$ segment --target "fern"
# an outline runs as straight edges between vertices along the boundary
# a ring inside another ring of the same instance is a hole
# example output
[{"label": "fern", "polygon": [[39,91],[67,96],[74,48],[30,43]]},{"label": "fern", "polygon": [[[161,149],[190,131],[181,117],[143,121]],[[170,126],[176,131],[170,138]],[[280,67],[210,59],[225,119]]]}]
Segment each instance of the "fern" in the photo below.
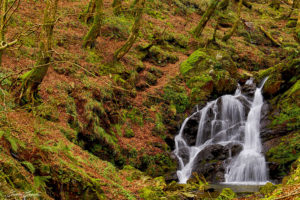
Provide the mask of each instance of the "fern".
[{"label": "fern", "polygon": [[35,176],[34,179],[34,185],[35,189],[40,189],[45,190],[46,186],[47,186],[46,183],[47,182],[48,182],[51,177],[49,176]]}]

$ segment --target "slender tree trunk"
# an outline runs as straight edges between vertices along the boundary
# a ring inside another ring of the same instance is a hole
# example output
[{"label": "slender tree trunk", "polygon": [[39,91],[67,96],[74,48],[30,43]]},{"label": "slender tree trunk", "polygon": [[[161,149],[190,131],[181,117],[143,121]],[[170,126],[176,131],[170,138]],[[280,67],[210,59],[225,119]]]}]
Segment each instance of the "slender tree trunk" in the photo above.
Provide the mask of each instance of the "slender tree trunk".
[{"label": "slender tree trunk", "polygon": [[103,19],[103,0],[96,0],[95,3],[95,15],[94,17],[92,27],[91,25],[90,29],[86,35],[83,40],[83,47],[85,48],[89,47],[91,48],[95,47],[95,42],[97,38],[100,34],[100,31]]},{"label": "slender tree trunk", "polygon": [[142,18],[145,2],[145,0],[137,0],[136,3],[136,18],[133,26],[131,30],[131,33],[125,44],[115,52],[114,57],[114,62],[118,61],[126,55],[129,51],[135,42],[138,37],[141,24]]},{"label": "slender tree trunk", "polygon": [[198,25],[194,31],[194,33],[195,37],[199,38],[202,33],[202,32],[206,25],[209,20],[214,13],[218,4],[221,1],[217,0],[212,0],[210,5],[209,7],[202,17]]},{"label": "slender tree trunk", "polygon": [[96,4],[96,0],[90,0],[88,6],[84,12],[80,14],[79,19],[85,23],[88,24],[92,22],[93,21],[93,17],[95,12]]},{"label": "slender tree trunk", "polygon": [[[7,48],[13,45],[18,41],[16,40],[15,40],[11,42],[7,42],[5,36],[7,29],[8,22],[11,17],[16,10],[19,6],[20,2],[19,0],[15,0],[11,2],[11,6],[12,7],[8,8],[9,4],[9,0],[0,0],[0,41],[0,65],[1,67],[2,60],[2,56],[6,48]],[[15,8],[13,9],[11,8],[15,6]]]},{"label": "slender tree trunk", "polygon": [[[5,28],[6,24],[5,22],[6,20],[7,10],[8,4],[8,0],[2,0],[1,3],[1,10],[0,27],[0,43],[1,43],[0,45],[3,46],[6,44],[5,38],[6,26]],[[0,67],[2,64],[2,57],[4,50],[5,49],[1,50],[0,51]]]},{"label": "slender tree trunk", "polygon": [[52,54],[52,43],[53,31],[55,23],[57,10],[58,0],[46,0],[46,7],[44,11],[44,15],[42,31],[40,40],[39,49],[38,59],[35,67],[21,76],[15,88],[15,93],[17,102],[22,105],[29,103],[34,103],[37,99],[38,87],[42,82],[47,72],[49,67]]},{"label": "slender tree trunk", "polygon": [[239,0],[237,11],[237,18],[233,26],[229,32],[221,39],[224,41],[226,41],[231,38],[232,34],[233,35],[237,28],[240,21],[240,17],[242,4],[243,0]]},{"label": "slender tree trunk", "polygon": [[295,38],[298,42],[299,44],[300,42],[300,11],[298,14],[298,18],[296,27],[295,32]]},{"label": "slender tree trunk", "polygon": [[114,13],[115,15],[119,15],[121,13],[122,7],[122,0],[114,0],[112,4],[113,10],[114,8]]}]

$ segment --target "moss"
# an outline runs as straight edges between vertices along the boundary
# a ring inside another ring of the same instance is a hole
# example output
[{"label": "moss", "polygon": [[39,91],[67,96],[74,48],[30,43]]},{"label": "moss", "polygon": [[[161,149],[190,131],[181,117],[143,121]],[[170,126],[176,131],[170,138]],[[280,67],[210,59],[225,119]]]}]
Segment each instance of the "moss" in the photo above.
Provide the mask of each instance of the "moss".
[{"label": "moss", "polygon": [[265,196],[268,196],[278,187],[274,185],[270,182],[267,183],[259,189],[259,192]]},{"label": "moss", "polygon": [[160,200],[161,198],[166,196],[162,189],[156,187],[150,186],[148,187],[146,187],[139,191],[139,193],[140,197],[146,200]]},{"label": "moss", "polygon": [[286,23],[286,27],[291,28],[292,28],[296,27],[297,23],[297,21],[295,20],[289,20],[287,24]]},{"label": "moss", "polygon": [[176,82],[171,82],[171,83],[167,85],[164,89],[163,99],[170,103],[175,105],[177,113],[181,113],[185,111],[188,107],[190,103],[189,100],[188,96],[184,87],[177,85],[176,86]]},{"label": "moss", "polygon": [[181,63],[180,67],[180,71],[182,75],[184,75],[186,74],[192,69],[196,66],[200,59],[204,59],[208,57],[207,56],[205,52],[204,52],[200,49],[194,52],[194,53],[190,55],[188,59]]},{"label": "moss", "polygon": [[163,72],[159,69],[155,67],[152,67],[148,69],[148,71],[156,76],[156,77],[161,78],[163,74]]},{"label": "moss", "polygon": [[150,155],[144,154],[140,159],[140,164],[136,167],[142,171],[145,171],[147,175],[149,175],[153,177],[163,176],[164,175],[168,172],[175,171],[176,169],[176,163],[169,157],[171,156],[166,153],[160,153],[162,154]]},{"label": "moss", "polygon": [[134,131],[130,128],[126,128],[124,135],[124,137],[129,138],[131,138],[135,136],[135,135]]},{"label": "moss", "polygon": [[155,118],[155,124],[154,131],[159,134],[163,136],[166,131],[166,130],[165,126],[163,122],[162,115],[160,113],[156,113]]},{"label": "moss", "polygon": [[149,72],[147,72],[145,76],[146,82],[150,85],[156,85],[157,83],[157,77],[153,74]]},{"label": "moss", "polygon": [[[267,200],[271,200],[276,199],[279,197],[277,196],[282,196],[283,192],[289,196],[294,193],[290,191],[293,191],[296,185],[297,186],[300,182],[300,158],[297,158],[299,159],[295,162],[296,166],[295,169],[291,172],[290,176],[286,176],[282,182],[282,184],[278,185],[277,186],[275,190],[273,190],[272,194],[268,194],[267,198],[264,198]],[[293,196],[290,197],[294,198],[293,197]]]},{"label": "moss", "polygon": [[159,46],[152,46],[149,50],[149,52],[145,59],[145,60],[149,60],[155,64],[159,66],[164,66],[168,64],[168,63],[172,63],[172,64],[176,63],[179,59],[177,56],[170,52],[166,50],[161,49]]},{"label": "moss", "polygon": [[181,34],[174,34],[173,32],[169,32],[171,33],[167,33],[164,37],[164,40],[168,42],[170,44],[176,47],[183,48],[187,48],[188,46],[189,40],[188,36]]},{"label": "moss", "polygon": [[270,162],[274,162],[278,164],[278,168],[279,175],[286,175],[289,171],[291,164],[297,160],[299,158],[300,154],[300,137],[299,132],[295,132],[295,133],[289,135],[282,138],[280,144],[271,148],[266,154],[267,160]]},{"label": "moss", "polygon": [[224,188],[221,193],[216,199],[219,200],[230,200],[236,198],[236,194],[229,188]]}]

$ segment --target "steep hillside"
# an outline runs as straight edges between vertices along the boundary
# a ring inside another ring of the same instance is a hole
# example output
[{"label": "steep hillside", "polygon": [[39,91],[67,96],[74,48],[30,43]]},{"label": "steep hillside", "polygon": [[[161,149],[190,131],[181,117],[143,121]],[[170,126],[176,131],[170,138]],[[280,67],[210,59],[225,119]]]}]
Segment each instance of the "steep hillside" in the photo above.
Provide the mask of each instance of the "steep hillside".
[{"label": "steep hillside", "polygon": [[[238,84],[244,84],[249,77],[254,77],[257,83],[269,76],[263,91],[267,102],[263,117],[262,137],[264,150],[270,169],[270,178],[279,182],[283,179],[283,184],[274,191],[253,195],[250,199],[265,197],[271,199],[294,199],[297,195],[289,195],[299,192],[297,160],[300,152],[299,127],[299,82],[300,50],[297,23],[299,9],[292,9],[292,2],[281,3],[279,9],[270,6],[270,2],[251,0],[241,7],[240,20],[231,38],[226,41],[221,39],[234,26],[239,8],[238,1],[222,1],[208,22],[200,37],[195,37],[194,30],[213,1],[205,0],[150,0],[146,1],[138,38],[128,53],[119,61],[114,61],[114,54],[126,41],[131,34],[131,29],[136,19],[135,1],[122,1],[119,15],[112,6],[113,0],[103,0],[103,19],[100,33],[91,48],[83,48],[83,40],[92,25],[83,21],[81,17],[89,4],[89,0],[59,0],[53,35],[52,55],[48,71],[39,87],[37,101],[31,104],[19,98],[22,94],[15,92],[23,74],[35,67],[40,55],[40,41],[43,34],[42,25],[45,6],[45,1],[20,1],[20,5],[13,14],[6,31],[6,37],[9,42],[18,36],[18,42],[3,52],[0,75],[0,199],[199,199],[216,197],[220,194],[207,192],[207,181],[199,173],[185,186],[176,183],[177,160],[172,152],[175,148],[174,138],[178,131],[182,122],[195,106],[202,107],[209,101],[222,95],[234,93]],[[289,178],[282,178],[289,174],[293,164],[294,174]],[[220,195],[218,199],[227,199],[226,192]],[[9,5],[15,6],[12,0]]]}]

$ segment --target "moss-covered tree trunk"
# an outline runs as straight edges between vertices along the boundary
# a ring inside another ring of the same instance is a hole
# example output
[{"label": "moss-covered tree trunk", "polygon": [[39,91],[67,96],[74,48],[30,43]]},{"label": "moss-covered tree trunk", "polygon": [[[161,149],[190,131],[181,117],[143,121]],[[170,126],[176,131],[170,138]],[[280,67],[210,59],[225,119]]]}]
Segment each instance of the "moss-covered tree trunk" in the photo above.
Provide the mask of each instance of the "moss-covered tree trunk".
[{"label": "moss-covered tree trunk", "polygon": [[95,46],[95,42],[97,38],[100,34],[100,31],[103,19],[103,0],[95,0],[95,12],[92,27],[91,25],[90,29],[86,35],[83,40],[83,47],[85,48],[89,47],[92,48]]},{"label": "moss-covered tree trunk", "polygon": [[90,0],[88,6],[83,13],[80,14],[79,19],[83,22],[88,24],[92,22],[93,21],[93,17],[95,12],[96,4],[96,0]]},{"label": "moss-covered tree trunk", "polygon": [[214,13],[218,4],[221,1],[217,0],[212,0],[210,4],[210,5],[207,10],[202,17],[198,25],[194,31],[194,33],[195,37],[199,38],[206,25],[209,20]]},{"label": "moss-covered tree trunk", "polygon": [[121,13],[122,7],[122,0],[114,0],[112,4],[113,10],[114,8],[114,13],[115,15],[119,15]]},{"label": "moss-covered tree trunk", "polygon": [[145,0],[137,0],[135,6],[136,4],[136,16],[134,24],[131,30],[131,33],[129,37],[123,46],[116,51],[114,55],[114,62],[118,61],[126,55],[129,51],[135,42],[139,35],[139,32],[141,24],[143,12],[145,4]]},{"label": "moss-covered tree trunk", "polygon": [[58,0],[46,0],[46,7],[44,11],[44,16],[41,35],[39,49],[38,59],[35,67],[31,70],[22,75],[17,82],[14,88],[14,92],[16,97],[17,102],[22,105],[24,104],[36,102],[37,98],[38,87],[42,82],[47,72],[49,67],[52,54],[52,42],[54,25],[55,25]]},{"label": "moss-covered tree trunk", "polygon": [[231,0],[222,0],[219,5],[218,8],[222,10],[226,10],[229,5],[230,1]]},{"label": "moss-covered tree trunk", "polygon": [[224,41],[226,41],[231,38],[232,34],[233,35],[237,28],[240,21],[240,17],[242,4],[243,0],[239,0],[237,11],[237,18],[233,26],[229,32],[221,39]]}]

